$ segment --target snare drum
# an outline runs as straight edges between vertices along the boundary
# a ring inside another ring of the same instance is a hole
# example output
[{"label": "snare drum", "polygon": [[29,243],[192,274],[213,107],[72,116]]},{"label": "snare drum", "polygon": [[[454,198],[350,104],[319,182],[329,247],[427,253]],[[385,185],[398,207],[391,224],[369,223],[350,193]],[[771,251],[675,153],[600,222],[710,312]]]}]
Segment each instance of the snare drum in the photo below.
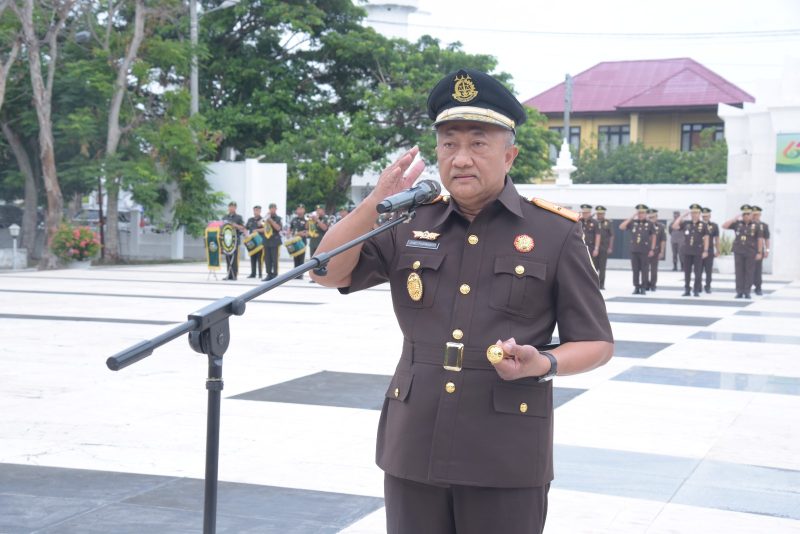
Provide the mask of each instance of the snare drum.
[{"label": "snare drum", "polygon": [[303,241],[301,236],[296,236],[292,238],[287,240],[284,244],[288,252],[291,257],[295,257],[304,254],[306,247],[306,243]]},{"label": "snare drum", "polygon": [[253,232],[244,239],[244,244],[250,257],[260,252],[263,248],[264,239],[259,232]]}]

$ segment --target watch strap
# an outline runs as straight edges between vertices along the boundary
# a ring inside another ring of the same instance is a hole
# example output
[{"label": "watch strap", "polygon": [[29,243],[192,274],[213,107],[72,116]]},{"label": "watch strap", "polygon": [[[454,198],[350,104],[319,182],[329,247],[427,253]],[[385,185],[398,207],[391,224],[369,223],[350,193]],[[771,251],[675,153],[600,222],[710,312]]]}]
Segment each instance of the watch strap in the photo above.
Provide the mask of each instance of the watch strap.
[{"label": "watch strap", "polygon": [[553,354],[547,351],[539,351],[539,353],[547,358],[550,362],[550,369],[547,373],[537,378],[538,382],[543,382],[551,380],[557,373],[557,360]]}]

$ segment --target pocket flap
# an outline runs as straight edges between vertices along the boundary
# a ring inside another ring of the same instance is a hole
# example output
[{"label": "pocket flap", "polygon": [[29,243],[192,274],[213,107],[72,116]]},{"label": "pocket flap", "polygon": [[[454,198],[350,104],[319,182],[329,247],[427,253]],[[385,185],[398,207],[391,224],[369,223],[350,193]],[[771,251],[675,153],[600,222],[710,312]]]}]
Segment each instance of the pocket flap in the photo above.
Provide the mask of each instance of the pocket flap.
[{"label": "pocket flap", "polygon": [[402,401],[405,401],[409,393],[413,379],[413,373],[406,371],[397,371],[393,377],[386,392],[386,398]]},{"label": "pocket flap", "polygon": [[546,279],[547,264],[531,260],[522,259],[516,256],[503,256],[495,258],[494,271],[495,274],[509,274],[521,277],[528,276],[543,280]]},{"label": "pocket flap", "polygon": [[535,384],[519,385],[511,383],[498,383],[494,385],[493,396],[494,409],[498,412],[525,416],[546,417],[550,416],[550,405],[548,401],[549,389],[546,384]]},{"label": "pocket flap", "polygon": [[[396,269],[398,270],[419,270],[423,269],[438,270],[444,258],[443,254],[438,255],[415,253],[405,253],[400,256]],[[416,269],[413,267],[417,261],[419,264]]]}]

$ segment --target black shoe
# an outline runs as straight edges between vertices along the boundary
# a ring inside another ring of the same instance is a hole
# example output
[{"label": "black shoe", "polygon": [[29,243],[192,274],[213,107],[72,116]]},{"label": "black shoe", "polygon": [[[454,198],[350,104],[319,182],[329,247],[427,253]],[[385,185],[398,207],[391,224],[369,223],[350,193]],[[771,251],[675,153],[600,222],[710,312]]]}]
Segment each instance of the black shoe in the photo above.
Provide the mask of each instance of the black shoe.
[{"label": "black shoe", "polygon": [[705,293],[709,293],[709,294],[711,293],[711,289],[708,285],[704,287],[704,289]]},{"label": "black shoe", "polygon": [[265,278],[261,278],[261,281],[267,281],[270,279],[267,277],[263,277]]},{"label": "black shoe", "polygon": [[761,289],[755,289],[755,291],[754,291],[756,295],[762,296],[763,294]]},{"label": "black shoe", "polygon": [[701,296],[700,295],[699,291],[694,291],[693,294],[693,296],[697,297]]},{"label": "black shoe", "polygon": [[686,289],[682,295],[682,296],[687,297],[685,296],[690,296],[690,290]]},{"label": "black shoe", "polygon": [[655,292],[656,291],[656,287],[655,286],[651,286],[650,288],[650,292],[651,291]]},{"label": "black shoe", "polygon": [[673,267],[672,271],[674,272],[678,271],[677,267]]},{"label": "black shoe", "polygon": [[751,299],[751,295],[747,293],[744,296],[745,299]]},{"label": "black shoe", "polygon": [[254,278],[257,276],[254,274],[252,274],[247,277],[248,278]]},{"label": "black shoe", "polygon": [[637,295],[641,293],[641,291],[639,287],[635,288],[632,294],[635,295]]},{"label": "black shoe", "polygon": [[739,293],[737,293],[735,297],[736,299],[740,299],[743,298],[743,294]]}]

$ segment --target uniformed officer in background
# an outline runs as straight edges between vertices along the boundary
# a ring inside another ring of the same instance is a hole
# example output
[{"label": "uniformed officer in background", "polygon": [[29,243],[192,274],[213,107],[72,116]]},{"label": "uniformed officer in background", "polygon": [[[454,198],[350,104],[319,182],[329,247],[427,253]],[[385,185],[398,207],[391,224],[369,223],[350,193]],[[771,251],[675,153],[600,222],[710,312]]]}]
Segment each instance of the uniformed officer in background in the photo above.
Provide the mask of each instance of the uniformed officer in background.
[{"label": "uniformed officer in background", "polygon": [[580,221],[582,226],[584,237],[584,241],[590,253],[594,251],[597,248],[599,237],[597,230],[597,221],[592,216],[592,206],[588,204],[583,204],[580,206],[581,210],[581,217]]},{"label": "uniformed officer in background", "polygon": [[755,295],[762,295],[762,280],[763,260],[769,256],[770,250],[770,234],[768,224],[762,221],[761,220],[762,209],[758,206],[753,205],[752,208],[752,217],[754,222],[759,226],[759,230],[764,241],[762,248],[763,251],[762,258],[756,261],[754,276]]},{"label": "uniformed officer in background", "polygon": [[[308,223],[304,204],[301,203],[297,205],[294,215],[290,221],[289,226],[289,230],[292,237],[299,237],[306,246],[308,242]],[[302,265],[305,261],[306,250],[304,247],[302,253],[298,254],[293,257],[295,267]],[[304,275],[300,274],[295,278],[299,279],[303,279]]]},{"label": "uniformed officer in background", "polygon": [[278,273],[278,264],[280,252],[280,246],[282,242],[281,233],[283,229],[282,218],[277,213],[277,205],[274,203],[269,203],[269,215],[264,220],[265,243],[264,245],[265,261],[265,278],[261,279],[264,281],[270,280],[276,277]]},{"label": "uniformed officer in background", "polygon": [[[683,242],[683,233],[679,230],[670,230],[670,238],[672,254],[673,267],[672,271],[678,271],[678,267],[680,263],[680,270],[683,271],[683,265],[680,259],[680,247]],[[680,211],[673,211],[673,220],[680,216]]]},{"label": "uniformed officer in background", "polygon": [[[416,209],[416,217],[330,260],[327,276],[311,275],[317,282],[347,293],[389,282],[396,315],[404,338],[401,358],[386,394],[378,430],[377,463],[384,471],[387,534],[539,534],[544,529],[549,485],[553,477],[553,426],[552,375],[580,373],[606,363],[613,351],[612,335],[596,274],[584,244],[578,214],[542,200],[522,198],[507,175],[518,152],[514,139],[515,127],[526,119],[526,109],[496,79],[475,70],[460,70],[444,77],[429,95],[428,112],[436,128],[439,175],[450,196]],[[370,195],[325,235],[318,251],[329,251],[371,230],[379,201],[411,186],[424,170],[424,161],[413,162],[419,151],[415,146],[383,171]],[[557,323],[561,345],[547,353],[543,346],[548,344]],[[376,352],[395,351],[390,347],[376,346]]]},{"label": "uniformed officer in background", "polygon": [[[685,212],[674,220],[671,226],[673,230],[680,229],[684,236],[684,241],[680,251],[684,270],[684,291],[683,296],[690,296],[690,287],[694,296],[699,296],[702,287],[701,276],[703,259],[707,257],[709,245],[708,229],[706,225],[701,219],[701,206],[695,203],[690,205],[689,211]],[[694,282],[693,287],[690,278],[694,272]],[[691,216],[690,220],[685,220],[687,216]]]},{"label": "uniformed officer in background", "polygon": [[720,255],[719,241],[720,237],[720,232],[718,224],[710,220],[712,210],[706,206],[701,209],[702,215],[702,219],[707,226],[709,238],[708,254],[703,260],[703,270],[705,273],[705,278],[704,289],[706,293],[711,293],[711,287],[714,258]]},{"label": "uniformed officer in background", "polygon": [[649,259],[655,255],[656,249],[656,230],[654,226],[647,218],[648,207],[644,204],[638,204],[633,215],[620,224],[619,229],[625,232],[629,227],[631,232],[630,245],[631,262],[634,288],[633,294],[646,294],[646,289],[649,285]]},{"label": "uniformed officer in background", "polygon": [[598,272],[599,282],[600,289],[604,290],[607,260],[613,250],[614,242],[614,232],[610,221],[605,218],[607,209],[599,204],[595,209],[597,221],[597,230],[599,237],[599,244],[593,252],[594,262]]},{"label": "uniformed officer in background", "polygon": [[331,218],[326,213],[325,206],[320,204],[316,206],[315,211],[311,213],[308,219],[308,232],[310,253],[308,257],[313,257],[316,250],[324,235],[333,223]]},{"label": "uniformed officer in background", "polygon": [[655,292],[658,278],[659,262],[665,257],[665,253],[667,237],[666,230],[666,225],[658,220],[658,210],[651,207],[648,211],[648,219],[652,222],[655,227],[656,236],[655,247],[655,254],[649,258],[649,285],[647,289]]},{"label": "uniformed officer in background", "polygon": [[244,221],[241,215],[236,212],[237,204],[234,200],[228,204],[228,213],[222,217],[223,221],[232,225],[236,231],[236,240],[234,252],[230,255],[225,254],[227,271],[227,276],[222,280],[236,280],[238,276],[239,260],[239,246],[241,243],[241,235],[245,229],[244,225]]},{"label": "uniformed officer in background", "polygon": [[[255,232],[263,233],[263,229],[260,204],[253,207],[253,217],[250,217],[245,224],[245,228],[249,234]],[[254,278],[257,276],[261,279],[262,273],[262,266],[264,250],[263,249],[250,256],[251,266],[251,272],[248,278]]]},{"label": "uniformed officer in background", "polygon": [[741,214],[723,223],[723,229],[732,229],[735,233],[733,248],[735,267],[736,289],[736,298],[751,298],[750,291],[754,283],[755,265],[756,261],[762,258],[763,248],[763,238],[758,224],[752,220],[752,206],[745,204],[741,206]]}]

